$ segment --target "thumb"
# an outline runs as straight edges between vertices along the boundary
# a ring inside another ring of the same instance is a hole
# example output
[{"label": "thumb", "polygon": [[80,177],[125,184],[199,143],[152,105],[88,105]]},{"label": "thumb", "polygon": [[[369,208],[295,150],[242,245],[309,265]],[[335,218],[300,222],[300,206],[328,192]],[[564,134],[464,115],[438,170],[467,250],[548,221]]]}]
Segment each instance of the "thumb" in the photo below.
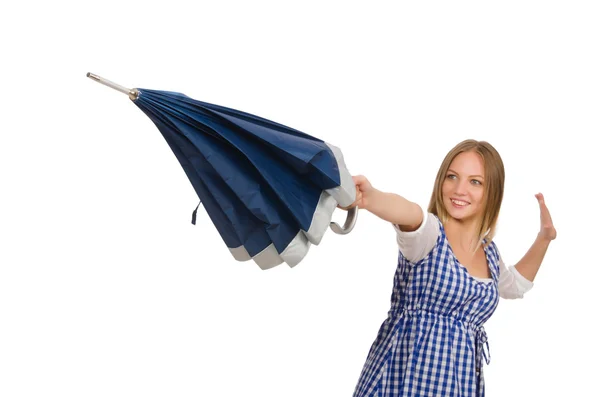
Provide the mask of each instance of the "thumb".
[{"label": "thumb", "polygon": [[357,176],[353,176],[353,180],[354,184],[358,186],[359,186],[369,182],[368,181],[366,177],[362,175],[355,175]]}]

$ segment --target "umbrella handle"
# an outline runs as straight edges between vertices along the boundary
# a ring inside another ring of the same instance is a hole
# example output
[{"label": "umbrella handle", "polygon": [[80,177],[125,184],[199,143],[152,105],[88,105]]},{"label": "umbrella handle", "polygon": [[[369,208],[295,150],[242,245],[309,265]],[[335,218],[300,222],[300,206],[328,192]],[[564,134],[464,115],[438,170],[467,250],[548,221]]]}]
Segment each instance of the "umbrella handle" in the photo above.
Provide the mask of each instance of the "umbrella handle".
[{"label": "umbrella handle", "polygon": [[344,226],[342,227],[338,224],[334,222],[330,222],[330,227],[335,233],[344,235],[350,233],[354,227],[358,214],[358,205],[348,210],[348,214]]},{"label": "umbrella handle", "polygon": [[139,91],[135,88],[131,89],[127,88],[108,80],[94,74],[88,72],[86,76],[102,84],[112,88],[120,92],[127,94],[131,100],[137,99],[139,95]]}]

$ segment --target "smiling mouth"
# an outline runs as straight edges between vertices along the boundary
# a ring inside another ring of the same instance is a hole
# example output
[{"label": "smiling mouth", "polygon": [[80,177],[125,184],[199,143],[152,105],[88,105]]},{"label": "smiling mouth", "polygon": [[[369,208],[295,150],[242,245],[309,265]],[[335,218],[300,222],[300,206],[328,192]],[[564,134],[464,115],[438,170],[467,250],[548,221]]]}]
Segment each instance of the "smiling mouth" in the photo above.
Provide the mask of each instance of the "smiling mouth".
[{"label": "smiling mouth", "polygon": [[465,201],[453,199],[451,199],[452,204],[456,207],[457,207],[461,208],[466,206],[470,204],[469,203]]}]

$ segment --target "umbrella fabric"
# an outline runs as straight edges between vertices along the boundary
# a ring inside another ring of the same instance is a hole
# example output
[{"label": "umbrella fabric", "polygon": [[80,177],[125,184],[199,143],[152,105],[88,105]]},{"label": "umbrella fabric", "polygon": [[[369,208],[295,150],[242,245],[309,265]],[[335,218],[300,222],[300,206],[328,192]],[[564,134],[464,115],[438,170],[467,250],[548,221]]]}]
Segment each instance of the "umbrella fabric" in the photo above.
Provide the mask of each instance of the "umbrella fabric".
[{"label": "umbrella fabric", "polygon": [[338,204],[343,207],[354,203],[356,191],[352,178],[345,165],[341,149],[302,132],[251,114],[193,99],[181,93],[137,88],[138,96],[133,101],[156,125],[182,166],[206,211],[234,258],[239,261],[253,260],[261,269],[268,269],[285,262],[292,268],[303,260],[312,244],[319,244],[330,223],[334,211]]}]

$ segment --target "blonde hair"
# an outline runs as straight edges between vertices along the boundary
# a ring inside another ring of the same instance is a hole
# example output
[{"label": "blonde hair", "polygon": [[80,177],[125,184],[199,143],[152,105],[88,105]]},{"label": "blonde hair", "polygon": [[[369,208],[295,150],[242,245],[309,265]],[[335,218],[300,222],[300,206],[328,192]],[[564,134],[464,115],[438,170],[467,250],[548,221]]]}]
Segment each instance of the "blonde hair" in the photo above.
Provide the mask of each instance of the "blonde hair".
[{"label": "blonde hair", "polygon": [[450,217],[443,203],[442,190],[442,186],[451,163],[455,157],[464,152],[474,152],[480,155],[483,161],[484,167],[484,178],[483,215],[479,220],[479,225],[477,229],[477,238],[476,245],[485,239],[485,246],[489,245],[495,235],[497,222],[503,197],[505,177],[505,172],[503,162],[498,152],[492,145],[485,141],[479,141],[472,139],[468,139],[459,143],[447,153],[438,171],[430,201],[428,211],[437,216],[444,225]]}]

